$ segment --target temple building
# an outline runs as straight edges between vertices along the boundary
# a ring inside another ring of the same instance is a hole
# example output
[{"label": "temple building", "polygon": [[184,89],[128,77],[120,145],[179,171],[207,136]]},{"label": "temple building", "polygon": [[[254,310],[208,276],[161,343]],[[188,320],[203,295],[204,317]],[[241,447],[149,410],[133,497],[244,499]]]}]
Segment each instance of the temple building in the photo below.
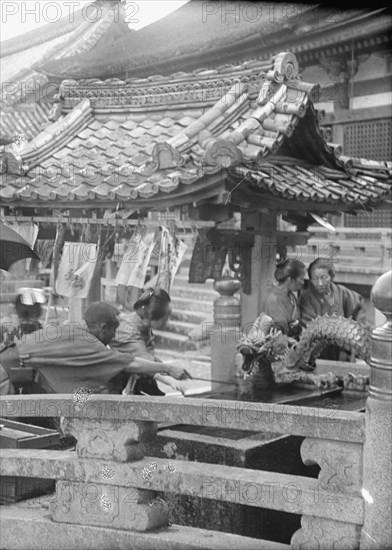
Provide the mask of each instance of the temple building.
[{"label": "temple building", "polygon": [[[313,221],[309,213],[350,212],[380,204],[391,190],[391,163],[346,156],[339,145],[329,141],[325,131],[317,124],[324,114],[314,108],[313,99],[318,97],[320,85],[300,80],[297,58],[292,53],[281,53],[270,61],[227,67],[160,78],[98,81],[94,79],[63,81],[60,87],[61,111],[59,118],[30,141],[6,146],[2,156],[1,203],[4,215],[17,215],[19,220],[43,216],[53,217],[55,211],[67,219],[116,217],[116,210],[128,209],[130,216],[146,217],[149,211],[185,207],[190,218],[220,222],[229,219],[234,212],[242,212],[243,232],[249,231],[272,246],[276,241],[276,213],[282,213],[303,232]],[[243,311],[247,318],[254,319],[262,305],[271,282],[275,257],[269,262],[242,262],[242,269],[250,269],[252,281],[248,305],[247,294],[243,296]],[[304,239],[293,232],[291,239]]]}]

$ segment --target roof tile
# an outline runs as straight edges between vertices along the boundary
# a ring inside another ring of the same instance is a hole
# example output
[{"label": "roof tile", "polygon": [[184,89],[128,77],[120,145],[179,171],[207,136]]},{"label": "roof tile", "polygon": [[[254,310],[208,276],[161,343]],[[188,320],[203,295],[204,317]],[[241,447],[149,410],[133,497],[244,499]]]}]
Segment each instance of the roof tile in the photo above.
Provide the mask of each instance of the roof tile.
[{"label": "roof tile", "polygon": [[120,128],[123,128],[127,130],[131,130],[135,129],[138,125],[135,121],[131,120],[128,120],[124,122],[120,125]]}]

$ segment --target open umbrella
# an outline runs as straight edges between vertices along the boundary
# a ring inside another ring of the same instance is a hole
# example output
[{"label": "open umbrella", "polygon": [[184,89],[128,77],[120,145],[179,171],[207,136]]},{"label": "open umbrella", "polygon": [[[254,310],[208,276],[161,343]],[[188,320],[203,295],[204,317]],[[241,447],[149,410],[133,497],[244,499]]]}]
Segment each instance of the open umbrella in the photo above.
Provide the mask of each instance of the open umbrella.
[{"label": "open umbrella", "polygon": [[17,261],[27,258],[33,258],[40,259],[24,238],[19,235],[19,234],[9,227],[0,222],[0,269],[8,270],[11,265]]}]

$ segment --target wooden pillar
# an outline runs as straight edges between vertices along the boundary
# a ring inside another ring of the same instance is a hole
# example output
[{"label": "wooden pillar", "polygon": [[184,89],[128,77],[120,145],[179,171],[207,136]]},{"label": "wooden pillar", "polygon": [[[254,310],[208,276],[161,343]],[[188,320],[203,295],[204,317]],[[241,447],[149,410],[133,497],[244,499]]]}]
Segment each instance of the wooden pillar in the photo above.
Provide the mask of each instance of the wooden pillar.
[{"label": "wooden pillar", "polygon": [[366,409],[366,428],[364,450],[363,477],[363,486],[362,493],[365,503],[365,516],[361,536],[360,549],[367,549],[392,548],[392,497],[390,483],[392,476],[392,270],[378,278],[372,289],[371,299],[375,307],[386,315],[387,319],[386,323],[373,331],[370,370],[370,386]]},{"label": "wooden pillar", "polygon": [[250,213],[244,213],[242,216],[242,230],[253,230],[255,233],[255,242],[251,254],[251,295],[241,293],[241,314],[242,326],[245,327],[254,322],[265,306],[266,299],[273,283],[276,266],[277,234],[277,217],[276,212],[271,211],[263,213],[258,212]]}]

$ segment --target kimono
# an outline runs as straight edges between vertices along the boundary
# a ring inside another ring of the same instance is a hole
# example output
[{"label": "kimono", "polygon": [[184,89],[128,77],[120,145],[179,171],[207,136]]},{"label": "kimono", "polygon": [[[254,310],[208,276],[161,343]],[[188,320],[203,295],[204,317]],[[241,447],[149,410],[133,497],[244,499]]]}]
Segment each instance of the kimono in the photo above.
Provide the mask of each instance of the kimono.
[{"label": "kimono", "polygon": [[266,314],[273,319],[275,325],[277,325],[286,335],[289,329],[289,324],[294,321],[298,321],[300,319],[300,315],[297,298],[296,298],[295,294],[274,284],[266,302],[265,311]]},{"label": "kimono", "polygon": [[359,322],[366,322],[366,313],[364,309],[364,300],[358,293],[338,284],[331,283],[331,293],[326,296],[320,296],[311,283],[307,289],[302,292],[299,302],[302,323],[306,324],[311,320],[319,316],[328,315],[335,315],[342,316],[346,318],[352,317]]},{"label": "kimono", "polygon": [[94,393],[113,393],[110,383],[112,379],[123,371],[129,368],[135,355],[128,353],[120,353],[107,347],[94,336],[88,332],[87,327],[82,324],[64,324],[57,326],[48,326],[44,329],[25,336],[21,343],[17,347],[18,355],[24,366],[34,368],[38,374],[37,380],[47,393],[74,393],[82,388],[90,390]]},{"label": "kimono", "polygon": [[[130,353],[136,356],[147,359],[151,361],[160,361],[155,357],[154,338],[151,328],[144,324],[142,320],[138,314],[135,312],[125,318],[121,319],[115,336],[109,345],[114,349],[121,353]],[[133,393],[137,395],[141,392],[151,395],[165,395],[159,388],[152,376],[142,375],[131,375],[123,392],[125,396]]]}]

